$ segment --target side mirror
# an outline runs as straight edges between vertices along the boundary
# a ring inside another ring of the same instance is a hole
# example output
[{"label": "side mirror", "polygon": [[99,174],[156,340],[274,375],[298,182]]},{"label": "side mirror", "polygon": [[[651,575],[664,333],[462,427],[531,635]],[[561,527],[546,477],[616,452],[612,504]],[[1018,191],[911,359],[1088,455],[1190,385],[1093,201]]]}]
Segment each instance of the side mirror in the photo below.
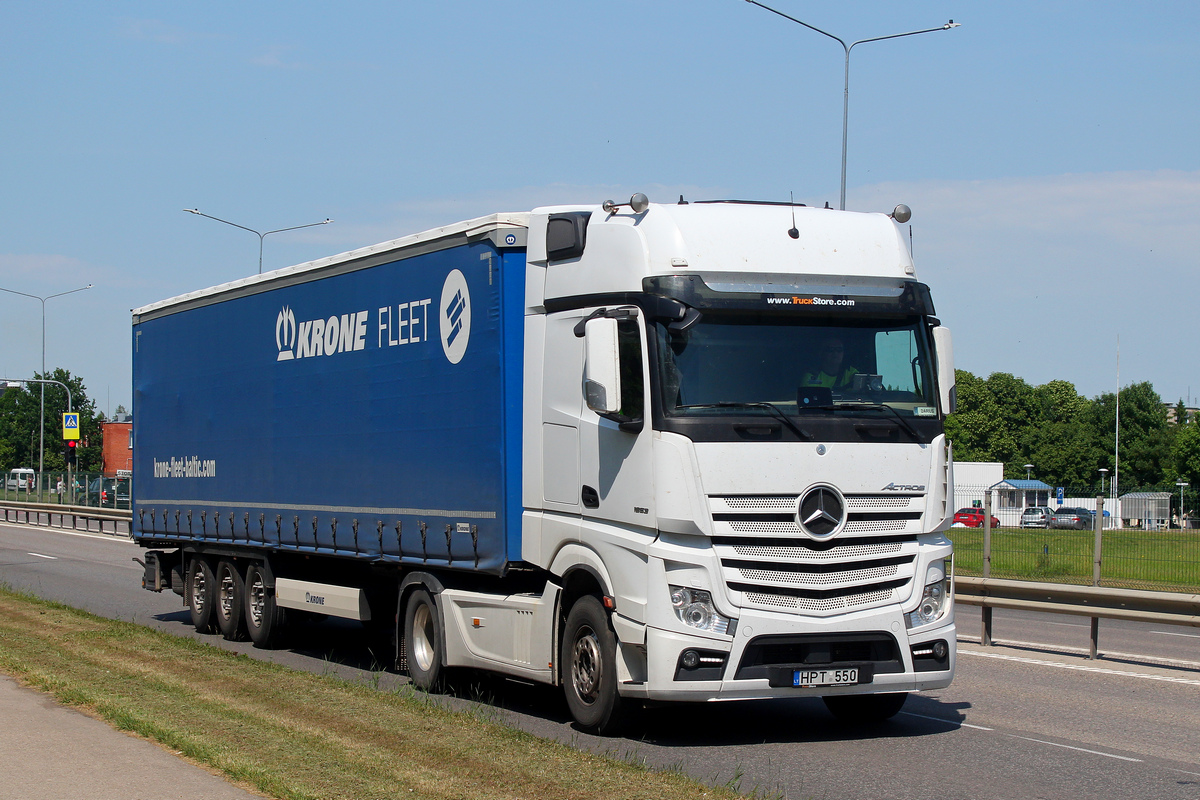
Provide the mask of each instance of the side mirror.
[{"label": "side mirror", "polygon": [[620,410],[621,396],[620,359],[618,337],[618,321],[612,318],[598,317],[587,320],[585,327],[584,393],[588,408],[600,415],[614,415]]},{"label": "side mirror", "polygon": [[951,334],[947,328],[939,326],[932,329],[936,360],[938,388],[943,412],[947,414],[956,412],[955,370],[953,360],[953,348]]}]

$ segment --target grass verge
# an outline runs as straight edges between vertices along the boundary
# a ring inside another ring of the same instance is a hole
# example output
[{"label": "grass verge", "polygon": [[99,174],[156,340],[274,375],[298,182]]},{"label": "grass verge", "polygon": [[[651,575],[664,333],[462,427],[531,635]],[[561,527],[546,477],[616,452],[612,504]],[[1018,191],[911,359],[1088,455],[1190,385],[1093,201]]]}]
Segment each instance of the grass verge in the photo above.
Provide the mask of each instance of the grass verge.
[{"label": "grass verge", "polygon": [[[1195,592],[1200,585],[1200,531],[1149,531],[1119,529],[1103,531],[1101,550],[1101,583],[1105,586],[1180,592]],[[1089,530],[999,528],[992,531],[991,577],[1083,584],[1092,582],[1095,532]],[[983,560],[983,528],[952,528],[946,533],[955,545],[955,569],[960,575],[981,575]]]},{"label": "grass verge", "polygon": [[676,772],[654,772],[639,764],[586,754],[467,713],[449,711],[406,686],[394,692],[380,692],[367,685],[289,669],[131,623],[109,620],[0,587],[0,670],[62,702],[96,715],[118,728],[139,734],[280,800],[411,798],[552,798],[566,800],[593,798],[737,798],[730,790],[703,786]]}]

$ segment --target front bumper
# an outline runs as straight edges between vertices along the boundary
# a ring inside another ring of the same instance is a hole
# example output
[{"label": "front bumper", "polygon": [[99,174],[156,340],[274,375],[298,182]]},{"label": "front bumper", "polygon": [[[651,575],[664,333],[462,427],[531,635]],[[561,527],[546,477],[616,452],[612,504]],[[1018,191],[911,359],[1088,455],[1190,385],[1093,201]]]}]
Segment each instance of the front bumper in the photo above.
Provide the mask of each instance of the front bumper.
[{"label": "front bumper", "polygon": [[[646,627],[646,681],[622,683],[620,691],[623,696],[665,701],[710,701],[914,691],[942,688],[952,683],[956,654],[953,614],[943,623],[909,636],[900,608],[895,606],[825,619],[801,617],[744,610],[732,639],[716,639],[675,630]],[[780,673],[794,669],[833,669],[855,667],[871,675],[869,682],[851,685],[802,687],[778,686]],[[705,660],[698,669],[690,670],[680,667],[683,653],[696,650]],[[938,640],[946,644],[946,657],[937,660],[928,653]],[[723,654],[723,665],[714,663]],[[690,680],[691,675],[705,679]]]}]

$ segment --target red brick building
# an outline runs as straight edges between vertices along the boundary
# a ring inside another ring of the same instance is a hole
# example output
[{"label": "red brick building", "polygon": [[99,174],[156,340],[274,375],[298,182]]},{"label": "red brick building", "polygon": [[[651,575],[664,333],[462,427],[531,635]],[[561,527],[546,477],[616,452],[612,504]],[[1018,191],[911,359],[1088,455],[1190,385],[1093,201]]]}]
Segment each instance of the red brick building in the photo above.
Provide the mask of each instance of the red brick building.
[{"label": "red brick building", "polygon": [[104,476],[115,477],[118,470],[132,471],[132,424],[131,417],[126,414],[114,415],[114,421],[101,423],[103,434],[102,469]]}]

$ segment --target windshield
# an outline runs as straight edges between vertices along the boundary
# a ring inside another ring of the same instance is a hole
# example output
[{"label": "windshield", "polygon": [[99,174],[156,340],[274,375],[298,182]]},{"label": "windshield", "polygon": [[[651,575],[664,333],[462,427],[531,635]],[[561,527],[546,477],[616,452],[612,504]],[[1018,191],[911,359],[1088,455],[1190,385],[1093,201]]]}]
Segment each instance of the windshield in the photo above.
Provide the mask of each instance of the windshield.
[{"label": "windshield", "polygon": [[700,321],[682,332],[670,330],[664,322],[656,325],[658,379],[662,413],[668,417],[711,417],[752,414],[797,417],[801,423],[811,416],[872,416],[906,420],[936,419],[938,415],[925,324],[921,316],[854,320],[808,316],[785,317],[755,313],[706,311]]}]

